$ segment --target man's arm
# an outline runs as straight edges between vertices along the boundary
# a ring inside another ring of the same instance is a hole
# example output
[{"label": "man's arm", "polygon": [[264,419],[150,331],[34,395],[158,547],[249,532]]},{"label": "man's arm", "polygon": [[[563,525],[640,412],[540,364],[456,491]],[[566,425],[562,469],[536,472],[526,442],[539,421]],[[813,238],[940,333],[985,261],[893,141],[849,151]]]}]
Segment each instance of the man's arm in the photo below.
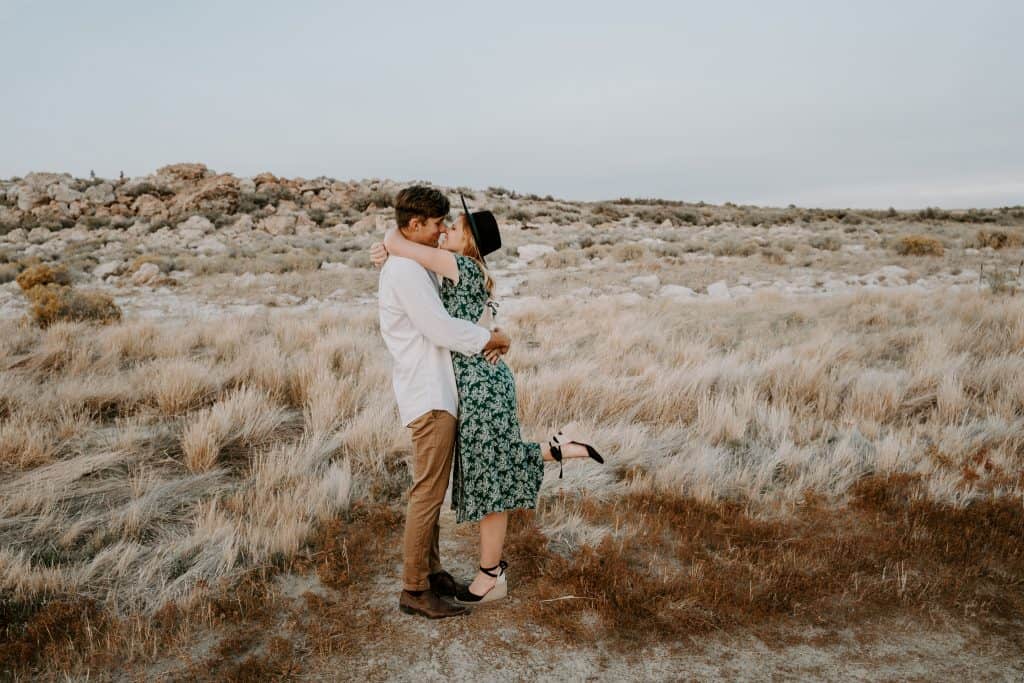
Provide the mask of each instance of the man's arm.
[{"label": "man's arm", "polygon": [[392,288],[395,297],[416,328],[436,345],[468,355],[474,355],[485,350],[508,348],[510,341],[508,335],[498,329],[493,332],[470,322],[451,317],[444,308],[430,277],[422,267],[411,261],[395,258],[389,266],[396,278]]}]

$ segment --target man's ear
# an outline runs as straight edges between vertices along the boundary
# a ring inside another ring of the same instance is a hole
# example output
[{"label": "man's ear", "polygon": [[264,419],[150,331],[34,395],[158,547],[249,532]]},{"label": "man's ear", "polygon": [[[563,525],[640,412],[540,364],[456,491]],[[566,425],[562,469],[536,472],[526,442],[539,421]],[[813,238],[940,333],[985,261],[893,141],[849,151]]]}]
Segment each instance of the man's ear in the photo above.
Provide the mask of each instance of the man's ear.
[{"label": "man's ear", "polygon": [[424,221],[422,217],[417,216],[412,218],[411,218],[406,228],[410,232],[416,233],[424,225]]}]

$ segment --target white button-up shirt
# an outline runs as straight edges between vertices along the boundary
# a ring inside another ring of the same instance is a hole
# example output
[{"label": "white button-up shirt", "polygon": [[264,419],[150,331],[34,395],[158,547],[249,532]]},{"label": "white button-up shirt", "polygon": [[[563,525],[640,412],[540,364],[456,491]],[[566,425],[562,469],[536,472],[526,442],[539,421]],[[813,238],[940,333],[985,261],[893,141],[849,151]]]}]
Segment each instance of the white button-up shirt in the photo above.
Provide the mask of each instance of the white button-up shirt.
[{"label": "white button-up shirt", "polygon": [[483,327],[450,316],[442,306],[436,278],[416,261],[391,255],[383,266],[379,280],[379,312],[380,328],[386,345],[394,360],[393,383],[402,424],[407,425],[430,410],[444,410],[457,417],[458,411],[458,396],[450,350],[472,355],[480,353],[490,338],[490,332]]}]

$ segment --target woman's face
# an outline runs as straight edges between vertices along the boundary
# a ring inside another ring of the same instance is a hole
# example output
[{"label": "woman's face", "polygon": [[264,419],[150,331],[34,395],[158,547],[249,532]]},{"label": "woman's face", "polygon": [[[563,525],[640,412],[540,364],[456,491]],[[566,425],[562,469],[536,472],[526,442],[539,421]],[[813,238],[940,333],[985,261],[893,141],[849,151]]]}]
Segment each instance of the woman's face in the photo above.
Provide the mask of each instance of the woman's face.
[{"label": "woman's face", "polygon": [[445,230],[445,237],[439,246],[444,249],[457,253],[464,253],[468,243],[468,233],[469,229],[467,217],[463,214],[460,214],[453,224]]}]

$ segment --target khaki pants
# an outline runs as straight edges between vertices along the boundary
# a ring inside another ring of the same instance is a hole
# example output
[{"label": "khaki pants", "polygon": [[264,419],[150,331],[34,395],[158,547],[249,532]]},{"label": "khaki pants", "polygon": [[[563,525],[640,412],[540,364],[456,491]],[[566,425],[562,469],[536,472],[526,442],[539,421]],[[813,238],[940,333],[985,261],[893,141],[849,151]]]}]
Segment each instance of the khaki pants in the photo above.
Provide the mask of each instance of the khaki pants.
[{"label": "khaki pants", "polygon": [[457,427],[457,419],[445,410],[432,410],[410,423],[413,445],[413,481],[409,494],[403,543],[403,589],[416,591],[429,589],[428,574],[443,570],[439,555],[439,515],[450,478]]}]

